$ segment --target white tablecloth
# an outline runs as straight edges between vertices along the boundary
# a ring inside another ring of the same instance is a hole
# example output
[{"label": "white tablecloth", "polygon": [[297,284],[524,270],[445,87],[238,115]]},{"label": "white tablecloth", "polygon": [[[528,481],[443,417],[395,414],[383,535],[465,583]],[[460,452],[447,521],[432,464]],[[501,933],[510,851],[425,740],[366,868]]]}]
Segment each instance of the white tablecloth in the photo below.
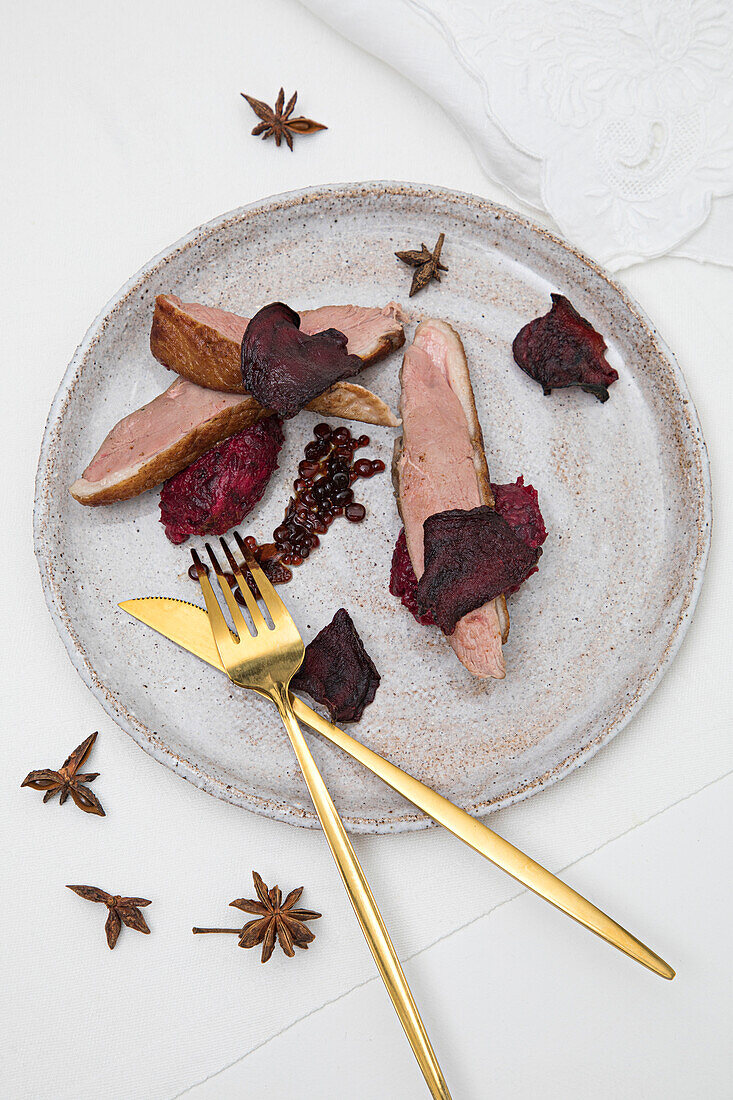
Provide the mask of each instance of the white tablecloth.
[{"label": "white tablecloth", "polygon": [[668,253],[733,265],[733,8],[713,0],[671,3],[663,0],[427,0],[301,0],[307,7],[356,44],[391,64],[437,100],[466,135],[487,175],[520,199],[551,217],[564,236],[613,270]]},{"label": "white tablecloth", "polygon": [[[0,269],[3,309],[5,426],[2,434],[4,549],[2,608],[12,626],[3,649],[2,960],[4,994],[0,1025],[0,1093],[15,1100],[248,1095],[265,1079],[270,1100],[290,1097],[302,1078],[306,1097],[421,1097],[424,1092],[341,890],[320,835],[270,822],[209,798],[156,764],[115,727],[79,681],[45,610],[30,542],[33,480],[46,411],[73,349],[102,303],[151,255],[214,214],[265,195],[319,182],[377,178],[424,180],[510,201],[481,174],[466,143],[439,108],[393,71],[349,45],[290,0],[244,0],[239,4],[150,3],[53,5],[35,1],[6,10],[2,48],[4,153],[1,182],[6,216]],[[669,835],[679,857],[665,848],[666,808],[680,814],[731,769],[729,656],[731,463],[729,314],[733,272],[669,258],[632,269],[622,277],[676,352],[699,410],[713,465],[716,523],[713,553],[695,621],[669,674],[637,720],[590,764],[551,790],[493,818],[492,825],[557,870],[625,835],[623,854],[596,879],[575,868],[573,881],[681,968],[678,980],[668,987],[539,905],[530,908],[535,926],[491,924],[491,950],[467,946],[490,914],[513,911],[514,884],[438,830],[396,838],[359,838],[357,846],[399,951],[405,959],[437,1050],[452,1072],[455,1097],[489,1096],[492,1068],[505,1096],[555,1095],[542,1059],[566,1059],[576,1025],[589,1059],[607,1049],[609,1031],[587,1026],[597,1002],[639,1029],[657,1012],[650,1056],[674,1067],[643,1095],[694,1095],[698,1063],[706,1064],[706,1097],[726,1096],[725,1045],[713,1028],[695,1023],[700,1004],[724,1006],[723,969],[709,965],[715,944],[704,940],[680,897],[711,890],[730,858],[727,837],[691,816]],[[226,903],[249,892],[252,867],[287,889],[305,883],[304,903],[324,912],[313,949],[291,961],[280,955],[265,967],[227,937],[191,937],[190,926],[237,923]],[[18,786],[29,769],[60,765],[66,753],[94,728],[101,732],[89,765],[108,816],[98,820]],[[302,111],[329,124],[329,131],[299,141],[294,152],[249,137],[254,120],[239,91],[273,101],[281,82],[300,93]],[[149,938],[125,929],[114,953],[104,943],[103,911],[63,889],[71,881],[151,898]],[[620,1058],[614,1075],[593,1083],[594,1096],[637,1095],[634,1059]],[[543,1041],[525,1031],[522,998],[537,996]],[[660,814],[651,850],[634,848],[637,827]],[[504,1039],[481,1052],[471,1028],[488,1037],[501,1019]],[[340,1073],[341,1040],[355,1063]],[[552,993],[553,980],[562,981],[568,1002]],[[688,978],[708,974],[706,988]]]}]

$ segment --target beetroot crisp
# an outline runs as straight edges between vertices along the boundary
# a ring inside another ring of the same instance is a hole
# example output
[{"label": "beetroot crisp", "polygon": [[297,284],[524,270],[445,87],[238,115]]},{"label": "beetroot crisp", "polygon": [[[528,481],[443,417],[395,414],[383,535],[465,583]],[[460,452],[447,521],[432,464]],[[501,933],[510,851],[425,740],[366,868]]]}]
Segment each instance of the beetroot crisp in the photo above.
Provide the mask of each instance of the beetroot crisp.
[{"label": "beetroot crisp", "polygon": [[[534,549],[541,546],[547,538],[547,532],[539,505],[537,490],[531,485],[525,485],[523,475],[513,484],[491,484],[495,500],[495,510],[509,525],[517,536],[529,547]],[[517,591],[521,584],[539,569],[535,564],[520,583],[505,589],[504,596],[509,595]]]},{"label": "beetroot crisp", "polygon": [[452,509],[429,516],[423,526],[425,568],[416,588],[417,602],[419,614],[431,613],[436,623],[446,635],[452,634],[458,621],[470,612],[519,584],[536,564],[542,552],[540,548],[529,548],[514,532],[507,522],[491,507],[483,505],[473,509]]},{"label": "beetroot crisp", "polygon": [[164,524],[166,536],[174,544],[183,543],[190,535],[222,534],[240,522],[261,498],[271,474],[277,467],[277,456],[284,440],[281,423],[275,415],[254,424],[216,446],[163,485],[160,501],[160,521]]},{"label": "beetroot crisp", "polygon": [[330,623],[320,631],[306,647],[303,663],[291,682],[292,688],[305,692],[328,709],[331,719],[338,722],[358,721],[362,716],[365,707],[373,701],[380,681],[379,673],[368,654],[349,614],[344,608],[340,608]]},{"label": "beetroot crisp", "polygon": [[[507,522],[521,540],[531,548],[539,547],[546,539],[547,533],[539,506],[538,495],[533,486],[524,484],[524,479],[521,475],[514,484],[490,484],[495,500],[495,509]],[[389,589],[392,594],[398,597],[419,623],[426,625],[436,625],[431,613],[420,614],[417,603],[417,580],[408,551],[404,529],[401,529],[393,553]],[[521,582],[506,589],[504,594],[509,595],[517,590],[538,569],[535,563]]]},{"label": "beetroot crisp", "polygon": [[552,389],[574,386],[593,394],[602,402],[609,400],[608,386],[618,379],[618,374],[605,359],[606,342],[587,320],[581,316],[564,296],[552,293],[553,306],[549,312],[525,325],[516,336],[513,343],[514,358],[519,367],[533,379],[541,384],[545,395],[551,394]]},{"label": "beetroot crisp", "polygon": [[355,375],[364,365],[359,356],[347,354],[347,336],[333,328],[310,336],[300,332],[300,316],[284,303],[276,302],[262,308],[249,322],[242,342],[241,353],[242,376],[245,387],[263,407],[274,411],[284,418],[291,418],[306,405],[336,382]]}]

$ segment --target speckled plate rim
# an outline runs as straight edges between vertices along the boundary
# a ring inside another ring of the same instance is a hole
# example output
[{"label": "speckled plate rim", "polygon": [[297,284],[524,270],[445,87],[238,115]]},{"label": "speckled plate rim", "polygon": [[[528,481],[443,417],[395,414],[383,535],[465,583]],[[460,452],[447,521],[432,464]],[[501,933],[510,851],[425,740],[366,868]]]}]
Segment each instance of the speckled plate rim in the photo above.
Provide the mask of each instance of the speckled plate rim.
[{"label": "speckled plate rim", "polygon": [[[213,777],[196,763],[177,754],[131,714],[98,677],[69,616],[54,578],[53,563],[45,553],[44,532],[48,520],[49,484],[53,455],[79,367],[102,333],[112,312],[134,293],[156,268],[218,229],[276,211],[317,202],[320,198],[354,199],[395,195],[411,195],[417,198],[435,196],[483,214],[498,214],[571,254],[618,295],[625,308],[644,326],[657,353],[667,360],[686,413],[688,438],[698,463],[698,479],[705,493],[698,514],[696,552],[688,572],[689,584],[679,617],[656,667],[618,711],[617,716],[583,746],[552,769],[503,796],[464,807],[478,817],[520,801],[555,783],[589,760],[628,724],[662,679],[677,652],[692,619],[705,574],[712,529],[712,491],[709,460],[699,418],[682,373],[674,357],[638,304],[595,262],[579,250],[517,212],[475,195],[436,186],[395,181],[370,181],[358,183],[323,185],[286,192],[237,208],[204,223],[161,252],[138,270],[102,308],[73,355],[49,410],[43,438],[36,477],[33,522],[34,547],[47,607],[74,667],[110,717],[152,757],[208,793],[259,814],[300,826],[317,827],[317,817],[282,802],[253,796]],[[376,834],[397,833],[433,826],[432,820],[415,810],[384,819],[343,817],[348,830],[355,833]]]}]

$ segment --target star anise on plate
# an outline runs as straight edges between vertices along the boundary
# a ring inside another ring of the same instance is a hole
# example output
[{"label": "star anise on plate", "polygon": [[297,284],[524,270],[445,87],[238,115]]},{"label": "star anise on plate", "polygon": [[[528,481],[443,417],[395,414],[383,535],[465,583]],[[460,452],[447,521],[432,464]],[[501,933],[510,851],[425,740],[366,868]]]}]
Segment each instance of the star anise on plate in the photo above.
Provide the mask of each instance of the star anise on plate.
[{"label": "star anise on plate", "polygon": [[124,897],[117,895],[111,895],[96,887],[85,885],[68,885],[67,887],[83,898],[90,901],[105,904],[109,910],[105,926],[106,938],[110,949],[114,948],[123,924],[142,933],[149,934],[150,930],[140,909],[151,904],[149,900],[136,897]]},{"label": "star anise on plate", "polygon": [[253,878],[258,899],[237,899],[231,902],[231,906],[254,915],[258,918],[249,922],[241,929],[223,928],[192,928],[193,934],[212,933],[238,933],[240,947],[251,948],[262,943],[261,962],[267,963],[273,952],[277,940],[286,955],[293,958],[295,946],[305,950],[316,937],[303,922],[321,918],[320,913],[295,907],[303,892],[303,886],[291,891],[283,902],[282,892],[278,886],[268,889],[259,874],[253,870]]},{"label": "star anise on plate", "polygon": [[426,286],[432,280],[440,281],[440,271],[448,271],[447,267],[439,261],[446,234],[441,233],[432,253],[423,242],[421,250],[398,251],[394,253],[397,258],[408,265],[416,268],[409,293],[410,297]]},{"label": "star anise on plate", "polygon": [[85,812],[105,817],[105,812],[95,794],[83,784],[89,783],[98,777],[99,773],[79,773],[78,770],[87,758],[97,737],[96,731],[86,739],[71,753],[58,771],[43,769],[31,771],[22,782],[21,787],[29,786],[34,789],[46,791],[42,802],[47,803],[56,793],[60,793],[59,804],[63,804],[70,794],[76,806]]},{"label": "star anise on plate", "polygon": [[248,95],[241,93],[255,113],[262,121],[254,127],[251,133],[255,136],[262,134],[263,140],[273,135],[279,148],[283,136],[291,151],[293,151],[293,134],[310,134],[328,127],[303,116],[292,117],[297,98],[297,90],[284,108],[284,90],[281,86],[276,102],[274,110],[262,101]]}]

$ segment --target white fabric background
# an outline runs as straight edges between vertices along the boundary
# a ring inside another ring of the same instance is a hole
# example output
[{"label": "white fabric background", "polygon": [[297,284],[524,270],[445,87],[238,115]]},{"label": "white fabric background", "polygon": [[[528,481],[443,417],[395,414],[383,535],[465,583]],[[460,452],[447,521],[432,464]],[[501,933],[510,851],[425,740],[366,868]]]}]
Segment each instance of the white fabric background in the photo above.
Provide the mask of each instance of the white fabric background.
[{"label": "white fabric background", "polygon": [[348,38],[390,64],[436,98],[467,135],[486,174],[528,204],[549,214],[566,237],[613,270],[668,253],[733,265],[733,9],[713,0],[474,0],[305,0],[306,6]]},{"label": "white fabric background", "polygon": [[434,97],[464,131],[487,175],[526,203],[550,215],[563,234],[612,270],[669,253],[733,265],[733,8],[713,0],[447,0],[301,0],[307,7],[352,41],[386,61]]},{"label": "white fabric background", "polygon": [[[76,677],[45,610],[30,542],[33,479],[46,411],[74,347],[101,305],[134,270],[172,240],[217,213],[267,194],[313,183],[382,177],[429,181],[512,201],[482,175],[467,144],[439,108],[393,71],[368,58],[288,0],[208,5],[206,16],[190,0],[120,5],[73,2],[62,7],[37,1],[5,11],[2,51],[3,251],[0,267],[3,310],[5,427],[2,434],[4,549],[2,856],[3,931],[0,953],[5,994],[0,1025],[0,1094],[14,1098],[173,1097],[211,1077],[206,1096],[248,1095],[246,1085],[217,1088],[217,1073],[312,1011],[371,978],[373,969],[319,834],[276,824],[214,801],[154,763],[112,724]],[[493,818],[491,824],[554,868],[566,866],[730,771],[731,680],[721,673],[730,650],[730,345],[727,327],[733,272],[671,258],[632,269],[623,279],[677,353],[702,419],[713,466],[716,527],[710,566],[695,620],[674,666],[642,713],[610,747],[557,787]],[[471,961],[451,950],[454,934],[517,892],[508,880],[452,839],[435,831],[403,837],[359,839],[357,846],[399,950],[405,957],[430,947],[409,969],[440,1052],[441,1039],[460,1063],[460,1038],[441,1017],[441,986],[470,980]],[[237,923],[228,901],[247,892],[252,867],[285,888],[306,883],[305,903],[323,911],[314,948],[293,961],[278,957],[265,968],[226,937],[192,938],[191,925]],[[667,921],[669,900],[619,874],[577,884],[674,963],[686,958],[696,931]],[[109,815],[101,821],[18,786],[31,768],[60,765],[69,750],[95,728],[101,733],[89,767],[102,773],[94,785]],[[554,914],[538,913],[544,953],[567,942],[568,982],[578,967],[631,1014],[625,992],[653,980],[579,930],[560,930]],[[302,109],[331,128],[286,150],[248,137],[254,120],[238,92],[272,100],[281,82],[300,91]],[[103,939],[104,911],[63,889],[71,881],[149,897],[150,938],[125,931],[112,954]],[[473,990],[471,1016],[489,1029],[509,990]],[[399,1029],[379,996],[360,1023],[362,1039]],[[270,1098],[291,1096],[294,1066],[281,1061],[269,1065]],[[533,961],[519,940],[497,932],[530,990]],[[725,1082],[719,1044],[700,1034],[713,1081]],[[313,1081],[333,1038],[326,1023],[311,1045]],[[391,1095],[423,1095],[408,1056],[406,1086]],[[678,890],[705,888],[683,861]],[[491,1060],[511,1063],[522,1048],[493,1050]],[[674,1063],[673,1023],[658,1036]],[[422,958],[443,959],[430,978],[417,966]],[[721,836],[718,872],[729,860],[729,842]],[[633,1065],[617,1095],[633,1095]],[[370,1055],[385,1070],[382,1042]]]}]

